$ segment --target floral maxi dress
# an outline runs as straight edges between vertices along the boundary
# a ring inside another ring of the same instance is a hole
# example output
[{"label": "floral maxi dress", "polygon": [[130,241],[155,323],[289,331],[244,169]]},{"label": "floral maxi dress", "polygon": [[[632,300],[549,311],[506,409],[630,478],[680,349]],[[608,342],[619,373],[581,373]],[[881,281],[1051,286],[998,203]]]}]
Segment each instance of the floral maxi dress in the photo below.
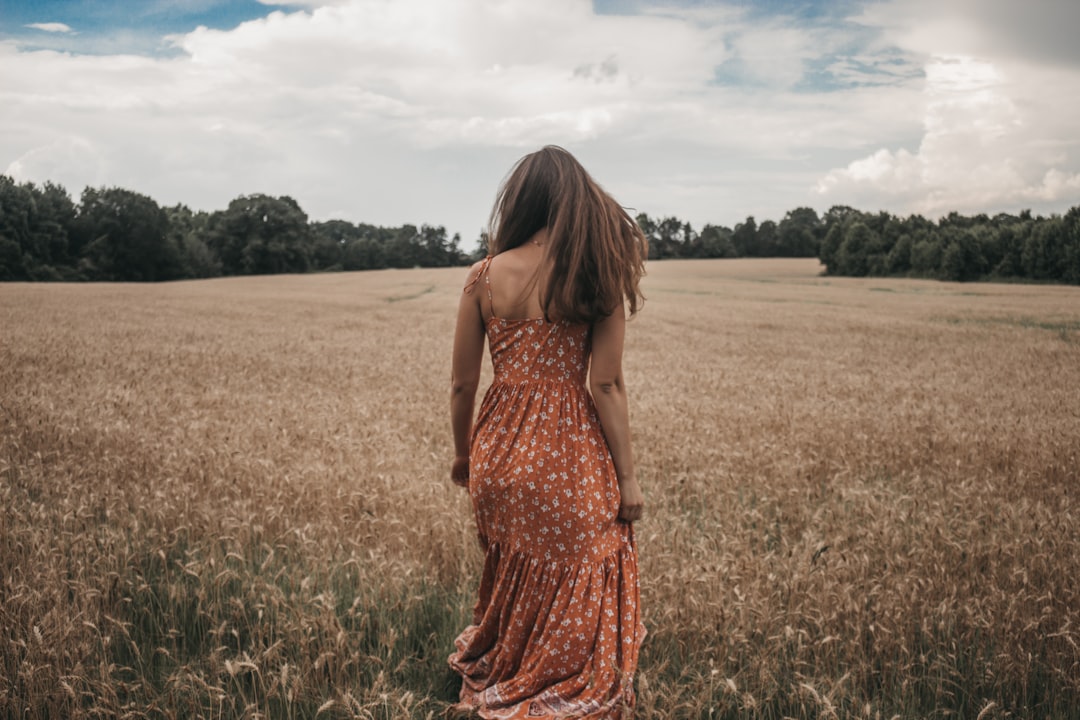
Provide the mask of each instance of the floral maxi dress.
[{"label": "floral maxi dress", "polygon": [[[645,631],[639,616],[638,564],[632,526],[617,519],[621,497],[611,456],[586,381],[591,346],[590,326],[534,319],[513,320],[491,317],[486,328],[495,376],[481,403],[471,441],[469,490],[485,560],[473,621],[456,640],[450,664],[463,678],[458,710],[473,709],[483,718],[630,718],[633,705],[632,680]],[[490,282],[486,264],[465,289],[468,293],[483,275],[490,304]]]}]

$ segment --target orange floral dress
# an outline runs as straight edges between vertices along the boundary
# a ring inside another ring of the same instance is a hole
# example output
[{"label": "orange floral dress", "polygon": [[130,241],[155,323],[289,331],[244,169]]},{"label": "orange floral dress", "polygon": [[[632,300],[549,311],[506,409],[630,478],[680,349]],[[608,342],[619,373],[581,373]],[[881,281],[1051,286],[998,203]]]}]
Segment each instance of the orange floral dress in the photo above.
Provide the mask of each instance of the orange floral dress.
[{"label": "orange floral dress", "polygon": [[[534,319],[510,320],[492,316],[486,328],[495,376],[483,399],[474,428],[471,447],[469,488],[485,562],[472,624],[456,639],[449,665],[463,677],[458,710],[472,709],[487,719],[550,718],[630,718],[634,704],[632,682],[645,629],[640,621],[637,555],[632,526],[617,519],[620,496],[614,465],[586,382],[591,346],[590,326]],[[490,304],[490,279],[486,262],[465,292],[484,277]]]}]

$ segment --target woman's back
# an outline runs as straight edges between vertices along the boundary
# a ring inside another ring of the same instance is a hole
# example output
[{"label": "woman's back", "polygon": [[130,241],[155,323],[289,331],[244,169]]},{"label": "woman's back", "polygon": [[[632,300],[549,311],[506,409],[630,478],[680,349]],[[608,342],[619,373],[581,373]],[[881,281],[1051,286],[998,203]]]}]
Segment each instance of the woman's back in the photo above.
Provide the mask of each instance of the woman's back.
[{"label": "woman's back", "polygon": [[544,313],[541,307],[540,294],[544,274],[543,244],[546,233],[542,232],[523,245],[490,258],[484,272],[483,282],[490,293],[488,306],[480,305],[486,321],[492,316],[512,320],[543,317]]}]

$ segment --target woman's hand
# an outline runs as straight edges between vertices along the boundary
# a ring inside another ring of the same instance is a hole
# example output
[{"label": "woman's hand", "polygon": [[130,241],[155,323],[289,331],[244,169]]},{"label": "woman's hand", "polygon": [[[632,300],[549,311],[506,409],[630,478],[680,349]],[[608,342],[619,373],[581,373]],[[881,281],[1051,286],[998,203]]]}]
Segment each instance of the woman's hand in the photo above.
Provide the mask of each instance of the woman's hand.
[{"label": "woman's hand", "polygon": [[457,485],[461,487],[467,487],[469,476],[469,456],[458,456],[454,458],[451,470],[451,480]]},{"label": "woman's hand", "polygon": [[632,477],[619,481],[620,494],[621,498],[618,518],[624,521],[633,522],[642,518],[644,503],[644,495],[636,479]]}]

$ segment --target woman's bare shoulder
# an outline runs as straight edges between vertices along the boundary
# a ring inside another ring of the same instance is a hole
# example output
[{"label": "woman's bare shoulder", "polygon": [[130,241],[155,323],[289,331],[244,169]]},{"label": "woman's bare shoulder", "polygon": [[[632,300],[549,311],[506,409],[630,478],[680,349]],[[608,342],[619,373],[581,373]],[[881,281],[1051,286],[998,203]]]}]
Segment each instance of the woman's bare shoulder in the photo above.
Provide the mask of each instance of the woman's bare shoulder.
[{"label": "woman's bare shoulder", "polygon": [[464,287],[464,293],[469,294],[479,281],[485,269],[492,258],[489,256],[475,263],[469,268]]}]

